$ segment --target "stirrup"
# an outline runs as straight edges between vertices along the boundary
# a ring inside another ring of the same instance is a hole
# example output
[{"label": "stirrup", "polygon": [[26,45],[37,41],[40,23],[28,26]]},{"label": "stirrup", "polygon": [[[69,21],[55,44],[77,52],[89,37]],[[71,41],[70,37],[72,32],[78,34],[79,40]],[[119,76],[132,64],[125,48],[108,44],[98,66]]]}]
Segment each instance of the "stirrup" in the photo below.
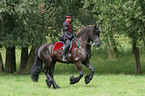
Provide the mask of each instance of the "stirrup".
[{"label": "stirrup", "polygon": [[62,60],[65,61],[67,61],[66,56],[63,55],[63,56]]}]

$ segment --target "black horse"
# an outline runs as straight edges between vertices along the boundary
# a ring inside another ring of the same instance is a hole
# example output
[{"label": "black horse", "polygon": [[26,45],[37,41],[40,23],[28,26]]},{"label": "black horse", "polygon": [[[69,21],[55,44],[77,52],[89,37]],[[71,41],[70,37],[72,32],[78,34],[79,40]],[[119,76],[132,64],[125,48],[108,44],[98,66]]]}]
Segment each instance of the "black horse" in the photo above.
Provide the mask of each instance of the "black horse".
[{"label": "black horse", "polygon": [[[45,74],[47,78],[46,81],[48,87],[52,87],[50,86],[53,85],[53,88],[60,88],[56,83],[53,77],[54,71],[54,69],[56,62],[70,63],[74,63],[78,69],[79,75],[78,77],[70,77],[70,84],[74,84],[78,82],[83,77],[83,73],[82,64],[83,64],[90,69],[91,69],[91,73],[85,76],[85,84],[88,84],[92,79],[95,71],[91,64],[89,60],[90,60],[91,56],[91,45],[94,45],[95,47],[99,47],[100,46],[100,42],[99,37],[100,31],[98,27],[98,26],[94,25],[96,26],[89,26],[81,30],[77,35],[75,39],[75,46],[71,53],[72,60],[68,60],[67,62],[63,62],[62,60],[62,56],[63,52],[64,51],[60,50],[53,51],[53,48],[55,44],[54,42],[49,42],[43,45],[38,49],[35,50],[35,60],[34,64],[32,68],[31,75],[32,80],[35,82],[39,81],[38,80],[38,77],[43,65],[42,63],[44,63],[45,67],[44,65],[43,71]],[[91,44],[90,41],[94,42]]]}]

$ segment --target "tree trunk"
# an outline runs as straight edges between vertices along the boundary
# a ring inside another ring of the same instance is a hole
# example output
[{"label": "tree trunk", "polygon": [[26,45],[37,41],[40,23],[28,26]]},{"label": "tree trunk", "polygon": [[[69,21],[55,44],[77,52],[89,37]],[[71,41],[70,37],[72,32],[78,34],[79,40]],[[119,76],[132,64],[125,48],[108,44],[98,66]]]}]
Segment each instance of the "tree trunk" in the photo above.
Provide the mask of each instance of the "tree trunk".
[{"label": "tree trunk", "polygon": [[144,51],[145,49],[145,37],[143,38],[144,46]]},{"label": "tree trunk", "polygon": [[114,40],[113,40],[112,44],[113,42],[113,48],[114,56],[118,56],[118,52],[116,44]]},{"label": "tree trunk", "polygon": [[28,58],[28,47],[23,47],[21,50],[21,60],[19,73],[22,74],[24,74],[22,73],[26,71],[23,69],[26,69],[26,66]]},{"label": "tree trunk", "polygon": [[6,57],[5,70],[6,73],[12,73],[16,72],[16,65],[15,52],[15,45],[14,47],[10,47],[6,48]]},{"label": "tree trunk", "polygon": [[109,59],[112,59],[112,55],[109,42],[108,43],[108,39],[106,39],[106,46]]},{"label": "tree trunk", "polygon": [[135,57],[136,66],[135,70],[135,74],[141,74],[141,70],[140,57],[139,49],[136,45],[136,42],[133,42],[133,53]]},{"label": "tree trunk", "polygon": [[35,59],[35,48],[32,48],[28,57],[28,58],[25,70],[23,73],[25,74],[29,74],[31,71],[31,69],[34,63]]},{"label": "tree trunk", "polygon": [[0,52],[0,72],[3,72],[4,70],[2,57]]},{"label": "tree trunk", "polygon": [[[113,29],[113,23],[111,23],[110,27],[111,25],[110,29],[111,27],[110,31],[110,35],[108,36],[110,36],[111,44],[113,48],[113,50],[114,56],[118,56],[117,46],[116,45],[114,36]],[[113,18],[113,17],[112,16],[112,18]]]}]

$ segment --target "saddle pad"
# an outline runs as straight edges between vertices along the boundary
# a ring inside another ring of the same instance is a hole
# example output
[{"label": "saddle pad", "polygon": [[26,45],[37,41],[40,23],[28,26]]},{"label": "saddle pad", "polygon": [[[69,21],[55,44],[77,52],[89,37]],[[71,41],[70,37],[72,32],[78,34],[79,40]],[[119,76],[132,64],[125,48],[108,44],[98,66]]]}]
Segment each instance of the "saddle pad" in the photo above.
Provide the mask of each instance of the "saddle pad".
[{"label": "saddle pad", "polygon": [[[62,48],[64,43],[58,42],[56,42],[54,46],[53,51],[58,50],[60,50],[60,47],[62,51],[64,49]],[[74,41],[71,49],[72,52],[74,48],[74,43],[75,43]]]},{"label": "saddle pad", "polygon": [[[54,46],[53,51],[57,50],[61,50],[59,49],[63,46],[63,43],[60,42],[56,42]],[[63,49],[64,48],[61,49],[62,51]]]}]

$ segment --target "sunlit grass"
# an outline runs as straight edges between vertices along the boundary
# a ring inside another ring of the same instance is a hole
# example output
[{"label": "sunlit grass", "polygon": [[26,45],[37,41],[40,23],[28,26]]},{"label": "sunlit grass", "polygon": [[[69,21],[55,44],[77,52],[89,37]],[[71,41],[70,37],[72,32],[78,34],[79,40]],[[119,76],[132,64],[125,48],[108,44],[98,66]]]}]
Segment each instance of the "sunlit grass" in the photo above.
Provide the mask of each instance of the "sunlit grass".
[{"label": "sunlit grass", "polygon": [[[84,80],[84,78],[81,79],[80,82],[74,85],[70,85],[69,82],[69,76],[70,78],[71,74],[63,74],[55,75],[55,79],[57,83],[61,88],[56,90],[52,88],[48,88],[46,85],[45,81],[46,77],[42,74],[41,73],[40,78],[38,82],[36,83],[32,82],[30,76],[28,75],[11,75],[1,74],[0,77],[0,90],[1,96],[5,95],[14,96],[31,96],[29,95],[38,96],[144,96],[145,94],[145,89],[144,91],[145,85],[145,75],[141,75],[137,76],[131,75],[118,74],[118,75],[113,74],[109,74],[103,75],[95,74],[93,80],[87,85],[85,85]],[[75,76],[77,76],[76,73]]]}]

